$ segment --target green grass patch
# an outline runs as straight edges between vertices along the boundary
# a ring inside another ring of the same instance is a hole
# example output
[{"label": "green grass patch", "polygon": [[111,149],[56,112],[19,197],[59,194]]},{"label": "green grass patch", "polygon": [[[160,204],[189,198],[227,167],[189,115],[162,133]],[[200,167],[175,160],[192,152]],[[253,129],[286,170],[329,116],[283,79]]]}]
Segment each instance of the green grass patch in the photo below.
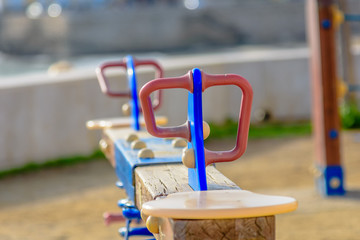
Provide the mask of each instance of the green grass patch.
[{"label": "green grass patch", "polygon": [[345,129],[353,129],[360,128],[360,112],[358,109],[357,105],[354,103],[344,103],[344,104],[340,106],[340,114],[342,127]]},{"label": "green grass patch", "polygon": [[40,170],[49,168],[53,168],[72,165],[84,162],[87,162],[106,157],[103,154],[100,150],[96,150],[91,154],[87,156],[76,156],[56,159],[47,161],[43,163],[29,163],[21,167],[11,169],[2,171],[0,171],[0,179],[4,178],[4,177],[16,175]]},{"label": "green grass patch", "polygon": [[[310,122],[292,123],[285,123],[273,122],[271,123],[265,123],[256,125],[252,124],[249,131],[249,139],[268,138],[288,137],[293,136],[302,136],[311,134],[311,126]],[[237,127],[238,123],[231,120],[226,120],[223,124],[219,124],[209,123],[211,131],[209,139],[214,139],[232,137],[236,136],[237,132]]]}]

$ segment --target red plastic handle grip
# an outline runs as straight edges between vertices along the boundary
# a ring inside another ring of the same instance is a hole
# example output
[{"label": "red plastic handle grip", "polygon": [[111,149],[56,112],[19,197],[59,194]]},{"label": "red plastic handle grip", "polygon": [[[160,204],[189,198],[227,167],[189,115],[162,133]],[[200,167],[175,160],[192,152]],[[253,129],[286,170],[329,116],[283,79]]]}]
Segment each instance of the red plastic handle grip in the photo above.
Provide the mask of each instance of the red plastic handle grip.
[{"label": "red plastic handle grip", "polygon": [[[109,82],[105,74],[105,69],[109,68],[120,67],[124,68],[126,70],[127,68],[126,59],[125,57],[122,61],[118,62],[108,62],[103,64],[96,69],[96,72],[100,87],[103,93],[111,97],[125,97],[130,98],[130,91],[112,91],[109,86]],[[153,66],[155,69],[155,78],[163,78],[164,73],[162,68],[161,67],[157,62],[150,60],[140,60],[133,58],[135,68],[139,66]],[[161,91],[157,91],[153,101],[152,103],[153,107],[155,110],[160,107],[162,95]]]},{"label": "red plastic handle grip", "polygon": [[139,92],[139,96],[141,104],[146,125],[147,131],[154,136],[162,138],[171,137],[181,137],[190,140],[190,133],[188,123],[175,127],[159,127],[156,125],[154,113],[152,107],[150,96],[151,93],[157,90],[163,89],[167,89],[180,88],[193,92],[192,73],[190,70],[188,73],[180,77],[170,78],[161,78],[153,80],[144,85]]},{"label": "red plastic handle grip", "polygon": [[111,97],[130,97],[130,91],[115,92],[110,89],[108,80],[105,75],[105,69],[110,68],[117,67],[121,67],[125,69],[127,68],[126,63],[124,62],[108,62],[103,64],[96,69],[96,73],[101,90],[103,93]]},{"label": "red plastic handle grip", "polygon": [[233,161],[241,157],[245,151],[247,146],[249,127],[250,123],[251,109],[253,94],[252,88],[248,81],[244,78],[238,75],[233,74],[217,75],[211,75],[203,73],[202,72],[203,91],[209,87],[213,86],[226,85],[234,85],[240,88],[242,92],[242,97],[240,106],[238,126],[236,142],[235,146],[232,150],[228,151],[212,151],[205,149],[205,162],[206,166],[212,163]]},{"label": "red plastic handle grip", "polygon": [[[134,62],[135,68],[138,66],[153,66],[155,69],[155,78],[162,78],[164,77],[164,73],[162,68],[157,62],[150,60],[139,60],[135,58],[134,57]],[[162,95],[162,91],[160,90],[155,93],[154,98],[152,102],[152,107],[155,111],[156,110],[160,107],[161,103]],[[143,110],[141,109],[140,109],[141,111]]]},{"label": "red plastic handle grip", "polygon": [[[229,151],[212,151],[205,149],[205,162],[206,166],[212,163],[232,161],[237,159],[245,152],[247,144],[248,134],[250,121],[251,107],[253,94],[252,87],[246,79],[238,75],[233,74],[219,75],[212,75],[202,72],[202,91],[205,91],[209,87],[223,85],[234,85],[240,88],[243,94],[240,107],[238,129],[235,147]],[[174,127],[158,127],[155,122],[154,114],[151,105],[150,94],[158,89],[181,88],[187,89],[188,91],[193,92],[192,72],[190,71],[184,76],[176,78],[172,78],[156,79],[147,83],[140,91],[139,95],[148,132],[154,136],[163,138],[168,137],[181,137],[190,141],[190,132],[188,122],[182,125]]]}]

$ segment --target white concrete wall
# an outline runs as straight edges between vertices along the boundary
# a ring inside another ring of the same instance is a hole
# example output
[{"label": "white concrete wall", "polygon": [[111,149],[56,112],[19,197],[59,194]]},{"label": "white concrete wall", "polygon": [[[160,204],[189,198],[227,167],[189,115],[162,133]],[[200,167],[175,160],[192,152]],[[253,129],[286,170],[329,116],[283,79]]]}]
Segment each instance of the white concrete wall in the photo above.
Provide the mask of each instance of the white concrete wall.
[{"label": "white concrete wall", "polygon": [[[53,77],[46,74],[37,74],[21,76],[0,80],[0,170],[20,166],[30,161],[41,162],[52,159],[80,154],[89,154],[96,148],[100,137],[100,131],[90,131],[85,128],[85,121],[96,118],[120,116],[121,104],[126,100],[111,99],[101,93],[93,69],[87,70],[76,70]],[[202,68],[205,72],[215,74],[232,73],[239,74],[248,79],[253,87],[254,93],[253,112],[258,109],[268,109],[276,119],[287,120],[309,119],[311,110],[310,103],[308,60],[308,50],[304,48],[291,49],[253,50],[232,49],[220,53],[174,56],[161,56],[156,59],[163,65],[167,77],[183,75],[194,67]],[[229,117],[236,119],[239,110],[240,92],[236,87],[218,87],[207,91],[204,97],[204,120],[220,122]],[[183,123],[186,119],[187,95],[183,90],[170,90],[164,92],[164,103],[158,114],[168,116],[171,125]],[[144,69],[137,74],[140,82],[153,77],[151,72]],[[126,80],[121,82],[125,86]]]}]

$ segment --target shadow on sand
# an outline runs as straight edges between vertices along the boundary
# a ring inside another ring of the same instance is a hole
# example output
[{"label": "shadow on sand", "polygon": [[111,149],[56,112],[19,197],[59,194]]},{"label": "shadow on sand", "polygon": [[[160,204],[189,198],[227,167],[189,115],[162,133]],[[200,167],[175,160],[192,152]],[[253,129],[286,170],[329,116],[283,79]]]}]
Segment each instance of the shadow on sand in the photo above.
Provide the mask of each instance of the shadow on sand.
[{"label": "shadow on sand", "polygon": [[345,198],[347,199],[360,201],[360,189],[350,189],[352,190],[347,190],[346,193]]}]

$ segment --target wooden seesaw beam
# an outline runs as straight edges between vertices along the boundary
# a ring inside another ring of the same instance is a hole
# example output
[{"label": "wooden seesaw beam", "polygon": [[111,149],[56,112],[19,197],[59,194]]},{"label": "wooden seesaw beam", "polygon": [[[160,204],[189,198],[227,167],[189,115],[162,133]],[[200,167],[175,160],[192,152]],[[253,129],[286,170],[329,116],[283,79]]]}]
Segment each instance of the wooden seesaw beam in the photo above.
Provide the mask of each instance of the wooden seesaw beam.
[{"label": "wooden seesaw beam", "polygon": [[[275,239],[275,215],[267,216],[246,218],[232,219],[189,220],[179,219],[162,219],[159,224],[158,229],[159,234],[155,234],[156,239],[236,239],[251,240],[262,239],[270,240]],[[187,168],[181,164],[160,164],[162,165],[141,166],[135,167],[135,205],[140,211],[143,204],[152,200],[158,199],[173,193],[193,191],[188,184],[187,173]],[[130,129],[110,129],[103,129],[103,136],[102,141],[106,142],[108,147],[102,150],[113,165],[115,157],[113,147],[116,141],[124,138],[134,131]],[[241,189],[237,185],[230,180],[212,166],[207,166],[207,177],[209,190],[230,189]],[[152,138],[147,132],[141,131],[136,133],[140,139]],[[160,154],[155,151],[155,155]]]}]

